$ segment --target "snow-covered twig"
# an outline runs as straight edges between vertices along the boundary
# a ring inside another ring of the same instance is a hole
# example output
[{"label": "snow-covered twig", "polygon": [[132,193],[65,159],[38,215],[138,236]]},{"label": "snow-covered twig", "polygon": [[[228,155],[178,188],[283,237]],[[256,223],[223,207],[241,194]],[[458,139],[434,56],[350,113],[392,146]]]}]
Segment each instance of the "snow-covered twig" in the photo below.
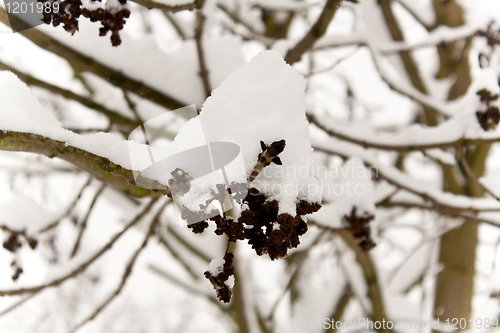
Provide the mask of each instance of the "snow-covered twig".
[{"label": "snow-covered twig", "polygon": [[[346,129],[345,126],[340,126],[331,121],[326,124],[327,120],[311,114],[307,115],[309,122],[313,124],[331,136],[360,145],[365,148],[372,148],[393,151],[405,152],[438,148],[454,147],[459,145],[469,143],[466,139],[459,137],[442,136],[443,129],[439,127],[427,128],[422,128],[421,135],[417,135],[413,129],[411,135],[411,140],[404,140],[405,134],[405,130],[395,135],[386,138],[370,133],[370,135],[361,136],[363,131],[356,131],[352,129]],[[428,136],[436,133],[436,140],[430,141]]]},{"label": "snow-covered twig", "polygon": [[82,96],[71,91],[59,87],[38,79],[6,64],[0,62],[0,70],[7,70],[13,72],[21,80],[28,85],[38,87],[49,91],[57,95],[59,95],[67,99],[75,101],[90,109],[103,114],[108,119],[110,123],[119,126],[120,130],[128,133],[140,125],[134,121],[115,111],[108,108],[101,104],[94,101],[90,98]]},{"label": "snow-covered twig", "polygon": [[475,214],[479,212],[494,211],[500,211],[500,205],[497,200],[484,198],[472,198],[462,195],[457,195],[434,188],[429,188],[429,186],[422,184],[405,174],[395,167],[384,165],[370,152],[357,145],[347,142],[343,142],[333,139],[326,142],[313,142],[313,147],[315,150],[337,155],[347,158],[355,156],[361,158],[366,164],[377,168],[379,176],[383,178],[390,183],[398,187],[416,195],[436,206],[441,207],[459,214],[468,213]]}]

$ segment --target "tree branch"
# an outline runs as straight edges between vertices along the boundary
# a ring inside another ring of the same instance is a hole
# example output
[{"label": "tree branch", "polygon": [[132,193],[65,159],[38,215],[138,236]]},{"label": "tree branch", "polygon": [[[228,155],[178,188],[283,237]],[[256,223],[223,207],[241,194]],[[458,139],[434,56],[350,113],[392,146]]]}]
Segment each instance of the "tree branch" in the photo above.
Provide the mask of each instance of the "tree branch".
[{"label": "tree branch", "polygon": [[[132,196],[141,197],[151,195],[152,191],[148,189],[138,186],[135,181],[134,172],[112,162],[108,159],[94,154],[79,148],[68,145],[64,142],[51,139],[35,134],[10,131],[0,131],[0,150],[30,152],[45,155],[51,158],[57,157],[66,161],[76,166],[92,175],[104,183],[112,186]],[[148,184],[154,184],[153,180],[141,178],[141,183]],[[156,191],[169,196],[170,192],[168,187],[166,189]]]},{"label": "tree branch", "polygon": [[160,9],[166,12],[177,12],[187,10],[192,11],[192,10],[201,8],[205,0],[196,0],[191,3],[184,4],[178,5],[169,5],[150,0],[130,0],[149,9],[154,9],[152,8]]},{"label": "tree branch", "polygon": [[77,254],[81,241],[84,232],[86,228],[88,219],[90,215],[97,200],[102,193],[106,187],[106,184],[101,184],[100,188],[98,190],[94,196],[94,197],[83,220],[79,223],[79,232],[72,252],[70,256],[70,258],[72,258]]},{"label": "tree branch", "polygon": [[206,98],[209,97],[212,91],[209,78],[209,72],[207,67],[206,60],[203,43],[203,29],[205,20],[205,16],[201,11],[197,11],[196,16],[197,20],[197,24],[195,30],[194,38],[195,40],[198,58],[199,68],[199,75],[202,81]]},{"label": "tree branch", "polygon": [[[84,55],[61,43],[38,30],[34,28],[21,31],[19,33],[41,48],[57,55],[63,58],[69,62],[75,71],[80,72],[88,71],[98,76],[116,86],[132,92],[157,104],[171,110],[177,109],[185,106],[183,103],[159,91],[110,68],[90,57]],[[12,14],[9,19],[5,10],[0,7],[0,22],[10,27],[9,20],[14,21],[21,20]]]},{"label": "tree branch", "polygon": [[65,98],[76,101],[84,106],[101,113],[108,118],[109,122],[121,126],[124,131],[130,132],[141,124],[139,124],[115,111],[109,109],[101,104],[95,102],[90,99],[74,93],[73,92],[56,86],[35,78],[1,62],[0,63],[0,70],[7,70],[13,72],[21,80],[28,85],[35,86],[45,89],[55,94],[60,95]]},{"label": "tree branch", "polygon": [[300,60],[303,54],[310,50],[313,46],[316,41],[322,37],[325,33],[329,24],[333,18],[337,10],[340,6],[341,0],[328,0],[323,9],[323,10],[318,19],[308,32],[296,46],[288,51],[285,57],[285,61],[290,64],[292,64]]}]

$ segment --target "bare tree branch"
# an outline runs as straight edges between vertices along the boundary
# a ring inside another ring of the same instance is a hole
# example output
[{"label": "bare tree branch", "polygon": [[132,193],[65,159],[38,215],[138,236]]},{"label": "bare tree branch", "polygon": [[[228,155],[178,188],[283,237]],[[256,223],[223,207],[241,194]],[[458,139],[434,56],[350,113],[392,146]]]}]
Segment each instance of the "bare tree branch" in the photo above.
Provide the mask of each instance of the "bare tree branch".
[{"label": "bare tree branch", "polygon": [[73,92],[53,85],[41,80],[39,80],[16,69],[0,62],[0,70],[9,70],[15,74],[24,82],[28,85],[40,87],[68,99],[73,100],[91,109],[101,113],[108,118],[109,122],[120,126],[125,132],[130,132],[138,126],[139,124],[115,111],[109,109],[101,104],[95,102],[90,99],[74,93]]},{"label": "bare tree branch", "polygon": [[321,14],[318,19],[308,32],[296,46],[288,51],[285,57],[285,61],[290,64],[292,64],[300,60],[303,54],[310,50],[313,47],[314,43],[324,35],[326,31],[328,26],[333,18],[337,10],[340,6],[341,0],[328,0],[325,5]]},{"label": "bare tree branch", "polygon": [[106,184],[101,184],[100,188],[98,190],[94,196],[94,197],[83,220],[79,223],[79,232],[72,252],[70,256],[70,258],[72,258],[77,254],[81,241],[84,232],[86,228],[88,219],[90,215],[97,200],[102,193],[106,187]]},{"label": "bare tree branch", "polygon": [[60,223],[61,219],[69,215],[76,205],[81,197],[86,188],[90,185],[91,182],[93,177],[92,176],[88,176],[88,180],[87,181],[81,188],[78,194],[65,211],[57,220],[44,227],[36,233],[40,234],[44,233],[56,227]]},{"label": "bare tree branch", "polygon": [[178,5],[169,5],[150,0],[130,0],[149,9],[160,9],[166,12],[177,12],[187,10],[191,11],[202,7],[205,0],[195,0],[191,3],[184,4]]},{"label": "bare tree branch", "polygon": [[206,60],[203,43],[203,30],[205,19],[204,14],[200,10],[196,12],[197,21],[197,25],[196,25],[194,38],[195,40],[198,58],[199,68],[199,75],[202,81],[205,93],[205,97],[209,97],[212,91],[209,78],[209,72],[207,67]]}]

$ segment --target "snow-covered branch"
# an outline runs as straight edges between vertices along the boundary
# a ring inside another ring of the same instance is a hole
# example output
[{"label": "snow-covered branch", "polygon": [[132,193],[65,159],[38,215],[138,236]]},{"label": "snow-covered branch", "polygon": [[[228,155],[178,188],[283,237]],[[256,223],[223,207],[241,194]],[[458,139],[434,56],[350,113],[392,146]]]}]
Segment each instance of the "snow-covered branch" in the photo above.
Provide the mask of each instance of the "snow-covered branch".
[{"label": "snow-covered branch", "polygon": [[[47,51],[52,52],[63,58],[70,63],[74,70],[78,72],[90,72],[106,80],[110,83],[160,105],[171,110],[183,107],[185,105],[176,99],[142,82],[113,69],[97,60],[87,56],[58,41],[37,29],[29,29],[19,32],[19,33],[41,48]],[[14,16],[8,17],[4,9],[0,7],[0,22],[9,26],[9,20],[19,20]]]},{"label": "snow-covered branch", "polygon": [[413,179],[395,167],[383,164],[378,160],[374,154],[358,145],[348,142],[343,142],[336,139],[331,139],[325,142],[317,141],[312,141],[315,150],[348,158],[351,157],[360,157],[367,164],[377,168],[379,176],[395,186],[414,194],[433,205],[440,206],[458,213],[464,212],[477,213],[483,211],[500,211],[500,204],[496,199],[490,198],[473,198],[463,195],[458,195],[443,191],[437,188],[432,188]]},{"label": "snow-covered branch", "polygon": [[[139,197],[151,195],[151,190],[137,186],[134,177],[133,171],[116,164],[107,158],[68,144],[64,141],[55,140],[37,134],[12,131],[0,131],[0,150],[29,152],[44,155],[51,158],[57,157],[66,161],[76,166],[92,175],[101,181],[113,187],[130,195]],[[167,195],[168,189],[163,191]]]}]

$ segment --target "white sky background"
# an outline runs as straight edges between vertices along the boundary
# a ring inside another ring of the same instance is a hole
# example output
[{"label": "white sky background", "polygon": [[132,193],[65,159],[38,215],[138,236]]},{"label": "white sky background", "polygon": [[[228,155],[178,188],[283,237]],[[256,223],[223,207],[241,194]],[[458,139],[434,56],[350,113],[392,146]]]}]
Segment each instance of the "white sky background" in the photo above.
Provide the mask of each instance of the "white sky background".
[{"label": "white sky background", "polygon": [[[196,298],[147,270],[147,265],[152,263],[185,280],[191,279],[171,255],[151,240],[147,250],[142,253],[121,295],[94,321],[80,332],[230,332],[231,328],[218,309],[202,298]],[[195,71],[194,45],[183,45],[173,36],[174,32],[158,13],[145,11],[143,16],[134,11],[121,34],[124,43],[117,49],[112,48],[107,37],[98,37],[98,24],[88,24],[86,19],[80,20],[81,31],[72,37],[59,27],[38,27],[43,31],[85,52],[99,52],[99,59],[140,78],[146,73],[148,83],[180,97],[187,104],[196,103],[199,108],[203,101],[202,88]],[[356,50],[351,47],[319,54],[315,62],[318,69],[325,68],[337,60],[355,52],[332,71],[316,76],[308,82],[310,91],[305,104],[319,114],[328,113],[341,124],[354,121],[360,125],[387,130],[399,130],[410,122],[415,111],[414,102],[391,91],[376,72],[369,52],[363,48]],[[126,234],[109,253],[90,268],[88,272],[58,288],[44,292],[9,315],[0,318],[0,332],[64,332],[84,317],[116,287],[128,257],[142,241],[144,227]],[[49,177],[13,175],[20,167],[39,172],[51,166],[67,167],[67,163],[27,154],[0,152],[0,207],[25,211],[27,219],[50,219],[71,202],[86,179],[73,173],[62,173]],[[400,293],[429,257],[433,246],[423,246],[394,277],[390,273],[407,257],[403,250],[413,252],[421,240],[411,227],[418,224],[431,228],[432,216],[408,213],[401,216],[398,222],[410,227],[390,228],[379,236],[393,239],[394,243],[382,242],[373,252],[377,261],[381,280],[392,281],[388,298],[388,313],[398,318],[417,318],[429,309],[429,299],[422,301],[423,290],[419,286],[406,295]],[[39,49],[0,23],[0,60],[38,78],[78,93],[84,92],[83,84],[73,77],[69,65],[54,55]],[[320,297],[323,291],[340,292],[346,276],[339,269],[335,254],[339,249],[332,247],[318,249],[317,260],[308,263],[310,276],[303,277],[302,283],[307,286],[308,293],[293,314],[302,319],[318,320],[329,314],[311,311],[311,306],[327,309],[332,300]],[[85,258],[117,232],[136,210],[133,203],[112,189],[106,189],[93,210],[78,257]],[[475,317],[499,317],[498,302],[487,297],[492,288],[500,288],[499,270],[491,270],[500,234],[496,228],[485,226],[480,228],[481,243],[478,249],[477,296],[474,305]],[[247,245],[242,243],[239,250],[248,261],[242,267],[255,294],[253,300],[265,309],[270,307],[284,285],[285,265],[283,261],[270,262],[267,257],[258,258]],[[24,245],[20,257],[25,271],[15,285],[10,281],[12,254],[0,249],[0,289],[24,285],[33,285],[52,280],[54,268],[60,273],[68,269],[63,262],[51,268],[46,262],[50,251],[32,252]],[[264,49],[263,44],[247,43],[221,36],[215,28],[209,43],[213,52],[211,63],[217,76],[213,81],[215,88],[230,73]],[[35,96],[49,109],[71,110],[62,121],[66,127],[93,123],[105,129],[106,123],[101,117],[79,106],[33,89]],[[464,0],[469,22],[479,24],[495,19],[500,23],[500,0]],[[420,181],[439,186],[437,168],[416,152],[406,167],[409,174]],[[198,247],[206,249],[214,259],[223,254],[223,245],[210,229],[201,237],[181,228],[177,230]],[[107,97],[120,93],[98,79],[89,78],[89,82],[103,93],[100,101],[121,112],[127,112],[123,99]],[[329,35],[348,35],[353,24],[352,11],[343,8],[337,14],[328,31]],[[57,234],[62,253],[70,252],[77,231],[66,218]],[[500,184],[500,147],[494,146],[487,164],[488,183]],[[419,40],[426,35],[404,11],[398,8],[396,13],[405,19],[401,22],[408,41]],[[430,77],[437,64],[432,62],[433,50],[426,48],[416,53],[425,75]],[[211,286],[202,276],[208,265],[187,254],[199,278],[199,286],[204,292],[213,293]],[[83,216],[99,184],[94,181],[75,210],[78,216]],[[278,311],[278,326],[286,333],[291,312],[284,300]],[[356,97],[351,118],[344,96],[348,86]],[[169,78],[173,61],[182,61],[186,72],[179,72]],[[406,1],[425,16],[425,0]],[[150,104],[142,103],[141,114],[155,114],[160,111]],[[303,34],[303,27],[298,20],[290,32],[298,38]],[[359,316],[359,304],[350,304],[346,316]],[[0,311],[19,298],[0,298]],[[347,274],[354,279],[359,275],[355,267],[346,267]],[[146,35],[143,18],[148,18],[153,34]],[[295,66],[300,73],[307,73],[307,67],[304,62]],[[308,233],[300,242],[306,245],[314,236]],[[363,281],[354,281],[359,293],[363,292]],[[159,64],[164,71],[162,75],[154,76]],[[173,216],[173,210],[168,210],[163,223]],[[386,154],[385,161],[392,161],[393,156]],[[32,218],[29,212],[42,211]],[[346,253],[346,263],[352,254]],[[98,283],[92,282],[98,276]]]}]

